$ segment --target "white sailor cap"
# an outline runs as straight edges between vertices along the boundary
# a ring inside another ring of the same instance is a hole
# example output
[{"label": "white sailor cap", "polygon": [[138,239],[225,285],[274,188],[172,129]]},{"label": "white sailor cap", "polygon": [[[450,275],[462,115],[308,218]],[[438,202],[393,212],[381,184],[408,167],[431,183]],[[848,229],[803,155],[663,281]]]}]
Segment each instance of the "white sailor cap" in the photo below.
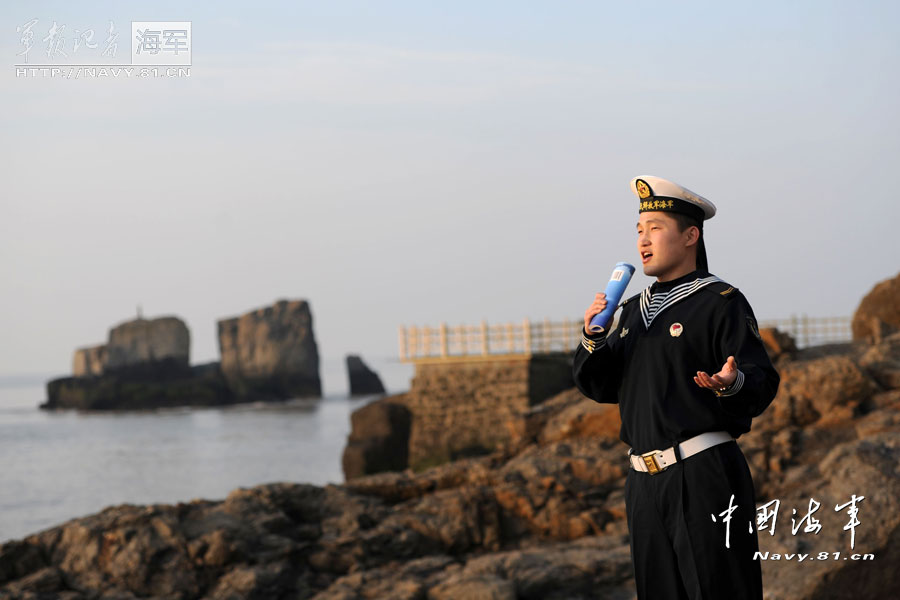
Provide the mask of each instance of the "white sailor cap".
[{"label": "white sailor cap", "polygon": [[701,222],[714,216],[716,212],[716,208],[714,204],[705,198],[673,182],[655,176],[645,175],[631,179],[631,189],[640,200],[640,212],[655,211],[663,211],[681,213],[692,217]]}]

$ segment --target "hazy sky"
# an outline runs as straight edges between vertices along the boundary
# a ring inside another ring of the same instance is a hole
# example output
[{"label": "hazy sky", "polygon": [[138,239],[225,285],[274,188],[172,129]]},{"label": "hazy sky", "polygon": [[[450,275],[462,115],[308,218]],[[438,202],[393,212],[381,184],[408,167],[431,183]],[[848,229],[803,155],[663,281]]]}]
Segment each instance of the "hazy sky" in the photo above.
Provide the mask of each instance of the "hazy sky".
[{"label": "hazy sky", "polygon": [[[627,183],[641,173],[669,178],[713,200],[720,213],[705,226],[710,269],[745,292],[759,318],[850,315],[873,283],[898,274],[900,202],[893,189],[900,155],[898,4],[885,2],[746,3],[742,8],[717,2],[304,2],[285,6],[270,2],[59,2],[4,2],[0,7],[0,356],[0,374],[67,374],[75,347],[103,343],[110,326],[133,316],[139,303],[148,317],[177,314],[192,330],[192,363],[217,359],[216,321],[289,297],[310,300],[328,393],[347,388],[339,361],[352,351],[386,372],[391,387],[402,387],[411,370],[394,368],[398,326],[579,318],[620,259],[636,263],[637,202]],[[192,21],[192,77],[176,79],[78,79],[15,77],[21,25],[36,18],[36,42],[30,57],[37,62],[53,20],[72,31],[93,28],[100,43],[111,19],[122,33],[119,52],[128,61],[131,21]],[[628,288],[633,294],[651,281],[641,275]]]}]

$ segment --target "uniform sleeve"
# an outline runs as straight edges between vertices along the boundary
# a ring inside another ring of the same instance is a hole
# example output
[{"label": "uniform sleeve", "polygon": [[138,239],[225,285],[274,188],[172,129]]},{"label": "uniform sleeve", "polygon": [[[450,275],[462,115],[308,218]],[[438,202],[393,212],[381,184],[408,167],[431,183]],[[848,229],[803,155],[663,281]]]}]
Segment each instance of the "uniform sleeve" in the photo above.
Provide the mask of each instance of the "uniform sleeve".
[{"label": "uniform sleeve", "polygon": [[736,381],[727,389],[716,397],[723,411],[735,417],[752,418],[761,414],[769,405],[775,397],[781,379],[771,362],[758,333],[758,327],[750,305],[739,291],[736,297],[725,300],[719,308],[714,323],[714,339],[717,363],[716,372],[723,365],[729,356],[734,356],[739,371]]},{"label": "uniform sleeve", "polygon": [[600,403],[618,404],[617,391],[620,369],[618,369],[615,354],[606,342],[606,333],[587,335],[583,328],[581,344],[576,349],[573,365],[573,375],[577,387],[582,394]]}]

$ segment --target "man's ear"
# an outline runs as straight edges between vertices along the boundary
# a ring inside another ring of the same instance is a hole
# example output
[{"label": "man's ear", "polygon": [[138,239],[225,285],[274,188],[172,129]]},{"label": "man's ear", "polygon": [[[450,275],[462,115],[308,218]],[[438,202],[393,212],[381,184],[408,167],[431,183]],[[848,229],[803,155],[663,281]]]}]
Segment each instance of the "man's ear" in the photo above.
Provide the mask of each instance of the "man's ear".
[{"label": "man's ear", "polygon": [[689,226],[684,233],[686,236],[686,246],[698,245],[697,244],[700,238],[700,232],[698,227],[694,226]]}]

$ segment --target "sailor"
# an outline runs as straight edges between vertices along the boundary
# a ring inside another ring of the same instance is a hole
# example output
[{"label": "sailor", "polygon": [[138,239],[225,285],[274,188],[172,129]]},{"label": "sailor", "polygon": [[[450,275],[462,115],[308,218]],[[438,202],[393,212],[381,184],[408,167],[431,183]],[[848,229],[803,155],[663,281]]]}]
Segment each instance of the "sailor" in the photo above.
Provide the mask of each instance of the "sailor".
[{"label": "sailor", "polygon": [[619,404],[621,419],[620,439],[628,446],[629,469],[625,485],[626,510],[638,598],[645,600],[688,599],[762,600],[761,566],[753,554],[758,550],[754,488],[747,462],[736,441],[774,399],[780,380],[762,344],[753,310],[742,292],[709,272],[702,225],[717,212],[712,202],[671,181],[650,175],[633,178],[630,187],[638,198],[637,247],[645,275],[657,278],[655,283],[622,303],[617,328],[596,334],[589,333],[590,319],[606,307],[605,294],[599,293],[585,313],[585,328],[574,358],[574,377],[579,391],[598,402]]}]

